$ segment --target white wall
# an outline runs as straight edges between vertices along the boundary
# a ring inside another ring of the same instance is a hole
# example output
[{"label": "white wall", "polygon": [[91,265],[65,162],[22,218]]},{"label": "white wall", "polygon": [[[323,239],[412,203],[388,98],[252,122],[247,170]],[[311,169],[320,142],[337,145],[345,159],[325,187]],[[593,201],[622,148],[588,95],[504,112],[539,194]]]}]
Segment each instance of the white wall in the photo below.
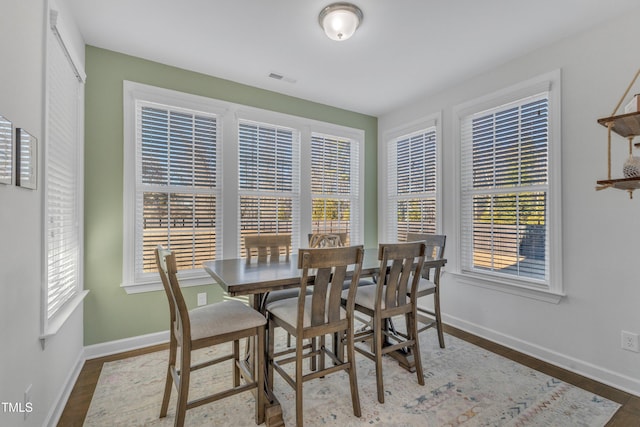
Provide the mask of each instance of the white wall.
[{"label": "white wall", "polygon": [[[640,190],[631,201],[626,192],[616,190],[594,191],[596,180],[606,179],[607,131],[595,121],[610,115],[640,65],[637,42],[640,38],[640,9],[621,18],[521,58],[456,86],[431,95],[379,119],[379,133],[381,143],[386,131],[441,110],[443,119],[443,232],[448,235],[448,273],[443,277],[442,304],[445,322],[636,394],[640,396],[640,354],[621,350],[621,329],[640,334]],[[563,283],[566,296],[557,305],[462,283],[453,276],[458,260],[454,192],[455,166],[452,107],[456,105],[558,68],[562,69],[562,159]],[[627,141],[616,136],[614,140],[613,177],[622,177],[622,165],[627,154]],[[639,81],[631,93],[640,92]]]},{"label": "white wall", "polygon": [[33,411],[24,420],[24,414],[6,412],[0,405],[0,426],[40,426],[56,421],[61,408],[57,406],[75,379],[83,351],[82,309],[77,310],[57,334],[45,342],[44,349],[40,341],[41,303],[41,286],[44,275],[42,237],[42,205],[43,185],[42,174],[44,118],[44,53],[46,1],[16,1],[2,0],[0,18],[0,114],[12,120],[14,127],[23,127],[39,140],[39,168],[38,189],[34,191],[10,185],[0,185],[0,347],[0,402],[23,403],[25,388],[31,384]]}]

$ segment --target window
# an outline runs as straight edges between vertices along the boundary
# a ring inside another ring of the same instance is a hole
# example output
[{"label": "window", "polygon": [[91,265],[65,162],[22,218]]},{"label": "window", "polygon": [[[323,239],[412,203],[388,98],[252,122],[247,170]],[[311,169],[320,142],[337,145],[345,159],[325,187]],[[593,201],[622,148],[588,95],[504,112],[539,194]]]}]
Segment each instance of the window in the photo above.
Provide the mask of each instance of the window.
[{"label": "window", "polygon": [[506,102],[504,98],[499,99],[495,106],[460,116],[461,167],[461,271],[502,280],[512,284],[535,287],[546,290],[557,290],[551,282],[551,269],[560,267],[552,263],[550,251],[552,240],[557,242],[558,221],[552,221],[559,209],[557,204],[558,176],[551,167],[551,159],[559,156],[559,141],[551,129],[555,123],[558,89],[549,81],[527,87],[517,93],[517,98]]},{"label": "window", "polygon": [[[252,234],[290,233],[292,250],[306,243],[308,233],[312,232],[313,198],[325,201],[327,220],[323,226],[350,230],[350,244],[361,244],[363,228],[362,174],[364,133],[358,130],[132,82],[124,81],[124,94],[123,286],[128,294],[162,289],[153,258],[153,250],[158,244],[167,245],[178,254],[181,283],[186,286],[210,284],[212,279],[202,268],[202,261],[244,256],[244,236]],[[311,173],[301,173],[301,165],[321,179],[320,190],[312,194]],[[311,159],[323,152],[328,158],[322,166]]]},{"label": "window", "polygon": [[220,170],[221,107],[211,100],[125,81],[124,86],[124,125],[123,258],[123,286],[128,293],[162,290],[155,264],[154,249],[159,244],[168,247],[175,252],[181,281],[188,286],[210,283],[210,278],[202,268],[202,261],[220,257],[222,242],[220,204],[222,181]]},{"label": "window", "polygon": [[46,288],[43,301],[43,337],[54,334],[87,293],[82,290],[82,194],[83,190],[82,179],[83,142],[82,137],[82,118],[84,81],[85,75],[58,20],[58,12],[50,10],[51,27],[47,37],[47,89],[45,155],[44,159],[45,191],[46,269],[47,273]]},{"label": "window", "polygon": [[399,130],[387,137],[389,141],[386,148],[386,176],[387,198],[385,217],[385,239],[392,241],[405,241],[408,233],[436,233],[438,228],[439,156],[438,127],[439,115],[431,119]]},{"label": "window", "polygon": [[253,234],[290,234],[298,228],[299,208],[299,177],[298,166],[299,150],[298,133],[292,129],[261,123],[243,121],[239,123],[238,142],[239,150],[240,228],[242,256],[245,256],[244,247],[244,237]]},{"label": "window", "polygon": [[[307,243],[307,234],[312,232],[313,198],[322,200],[326,209],[324,227],[346,229],[350,232],[350,244],[361,244],[363,231],[362,175],[364,135],[363,131],[132,82],[125,81],[123,87],[124,102],[123,251],[123,287],[128,294],[159,290],[163,287],[156,270],[153,250],[159,244],[166,245],[176,252],[182,286],[211,285],[212,279],[201,267],[205,260],[245,257],[244,236],[257,234],[291,234],[291,251]],[[320,189],[312,191],[312,173],[301,171],[313,171]]]},{"label": "window", "polygon": [[352,233],[359,228],[351,226],[359,220],[352,216],[351,212],[357,212],[358,200],[358,180],[359,160],[357,143],[348,139],[316,133],[312,133],[311,140],[311,180],[312,202],[312,233],[346,233],[347,237],[345,245],[350,244]]},{"label": "window", "polygon": [[138,102],[136,107],[137,125],[136,143],[137,147],[136,210],[136,271],[141,279],[147,274],[156,275],[156,269],[154,249],[160,244],[175,252],[178,270],[184,274],[192,272],[200,273],[202,261],[213,259],[216,255],[218,185],[217,166],[217,118],[210,114],[145,102]]}]

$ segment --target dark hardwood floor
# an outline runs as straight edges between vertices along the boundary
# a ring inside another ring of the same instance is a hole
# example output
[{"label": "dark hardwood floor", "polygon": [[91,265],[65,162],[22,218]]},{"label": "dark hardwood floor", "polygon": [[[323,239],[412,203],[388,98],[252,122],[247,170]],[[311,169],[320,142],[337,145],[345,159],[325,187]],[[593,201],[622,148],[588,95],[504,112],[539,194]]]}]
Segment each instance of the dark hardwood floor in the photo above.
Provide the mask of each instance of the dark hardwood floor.
[{"label": "dark hardwood floor", "polygon": [[[622,406],[608,423],[606,427],[640,427],[640,397],[619,390],[568,371],[484,339],[449,326],[445,326],[445,331],[449,334],[474,344],[507,358],[511,359],[531,368],[552,376],[558,379],[574,385],[621,404]],[[82,426],[92,398],[103,364],[112,361],[161,350],[168,348],[168,345],[160,345],[137,350],[89,360],[86,361],[69,398],[59,422],[57,426]]]}]

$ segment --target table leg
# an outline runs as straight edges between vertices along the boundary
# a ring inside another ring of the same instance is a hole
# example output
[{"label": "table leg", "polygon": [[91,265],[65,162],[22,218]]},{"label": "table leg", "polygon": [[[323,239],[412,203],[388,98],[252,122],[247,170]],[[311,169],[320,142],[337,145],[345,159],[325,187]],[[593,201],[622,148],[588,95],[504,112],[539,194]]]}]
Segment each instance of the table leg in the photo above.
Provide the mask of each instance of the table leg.
[{"label": "table leg", "polygon": [[[410,372],[415,372],[415,362],[414,358],[415,356],[412,351],[408,348],[403,348],[391,352],[387,354],[391,357],[397,360],[400,366]],[[389,318],[385,323],[384,327],[385,329],[383,347],[388,346],[392,344],[388,339],[386,334],[398,335],[400,338],[404,338],[397,331],[395,327],[391,318]],[[407,319],[407,325],[409,324]]]},{"label": "table leg", "polygon": [[[263,388],[266,397],[265,416],[265,425],[268,427],[277,427],[284,426],[283,416],[281,406],[279,402],[268,385],[268,370],[267,366],[268,362],[267,357],[268,340],[274,338],[267,335],[267,343],[263,357],[265,357],[265,380]],[[254,366],[254,349],[256,349],[255,340],[253,337],[247,340],[247,351],[245,361],[246,365],[253,374]],[[264,294],[254,294],[252,304],[253,308],[262,312],[263,308],[262,304],[263,302]]]},{"label": "table leg", "polygon": [[397,360],[400,366],[410,372],[414,373],[416,368],[415,367],[414,353],[404,350],[400,349],[386,353],[391,357]]}]

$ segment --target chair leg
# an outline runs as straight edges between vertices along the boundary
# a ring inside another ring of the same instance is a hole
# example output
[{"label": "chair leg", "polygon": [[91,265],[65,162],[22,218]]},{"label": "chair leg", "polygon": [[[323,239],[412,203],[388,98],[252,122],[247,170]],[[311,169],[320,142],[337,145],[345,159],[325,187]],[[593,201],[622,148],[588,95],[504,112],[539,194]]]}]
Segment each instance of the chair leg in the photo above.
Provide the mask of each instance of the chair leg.
[{"label": "chair leg", "polygon": [[333,336],[333,351],[337,358],[340,360],[344,361],[345,354],[344,351],[345,342],[343,341],[343,337],[346,336],[342,333],[335,333]]},{"label": "chair leg", "polygon": [[181,368],[178,385],[178,397],[175,422],[174,427],[183,427],[185,422],[187,402],[188,402],[189,384],[191,369],[191,350],[187,344],[183,342],[181,357]]},{"label": "chair leg", "polygon": [[413,340],[413,344],[414,352],[413,350],[414,362],[419,385],[425,385],[421,359],[421,355],[420,351],[418,334],[417,329],[417,319],[414,307],[414,312],[407,318],[410,319],[410,326],[408,323],[407,328],[410,336],[409,339]]},{"label": "chair leg", "polygon": [[[348,372],[349,374],[353,411],[355,416],[361,417],[361,410],[358,387],[357,383],[356,366],[354,342],[353,330],[353,326],[350,326],[350,330],[346,331],[347,349],[347,362],[351,365]],[[339,359],[344,362],[344,357],[342,354]]]},{"label": "chair leg", "polygon": [[[318,356],[317,357],[319,358],[318,365],[319,370],[321,371],[325,369],[325,344],[326,344],[324,335],[322,335],[319,339],[319,347],[320,351]],[[314,340],[316,339],[315,337]]]},{"label": "chair leg", "polygon": [[[310,365],[310,370],[312,371],[316,371],[317,369],[317,355],[316,357],[315,355],[311,357],[309,361]],[[317,349],[317,341],[316,337],[314,337],[310,339],[311,347],[311,351],[316,353]]]},{"label": "chair leg", "polygon": [[252,344],[251,341],[252,337],[247,337],[245,343],[245,360],[249,360],[250,358],[250,353],[252,348]]},{"label": "chair leg", "polygon": [[239,346],[240,345],[239,340],[234,340],[232,344],[233,350],[233,387],[238,387],[240,384],[240,370],[238,365],[239,363],[239,353],[240,355]]},{"label": "chair leg", "polygon": [[175,368],[177,349],[177,343],[175,337],[172,335],[170,339],[169,357],[166,376],[165,386],[161,408],[160,414],[160,418],[166,417],[168,406],[173,385],[172,369],[176,369]]},{"label": "chair leg", "polygon": [[299,427],[303,427],[303,371],[302,366],[303,360],[302,356],[303,352],[302,348],[303,344],[303,340],[298,337],[296,339],[296,365],[295,369],[296,371],[295,375],[296,379],[295,383],[296,403],[296,425]]},{"label": "chair leg", "polygon": [[264,379],[265,369],[265,327],[259,327],[257,334],[257,346],[255,358],[256,362],[254,373],[255,380],[257,384],[256,395],[256,413],[255,418],[256,424],[262,424],[265,420],[265,392],[264,385],[265,377]]},{"label": "chair leg", "polygon": [[274,355],[274,340],[275,342],[274,332],[275,328],[272,320],[268,320],[267,345],[267,358],[266,362],[267,372],[267,385],[269,390],[273,390],[273,385],[274,369],[273,365]]},{"label": "chair leg", "polygon": [[374,320],[373,322],[374,328],[373,343],[372,345],[374,349],[376,373],[376,379],[378,400],[380,403],[384,403],[384,391],[382,371],[382,325],[383,321],[378,316],[374,316]]},{"label": "chair leg", "polygon": [[440,301],[439,294],[439,290],[436,288],[434,295],[434,308],[436,324],[440,348],[445,348],[444,336],[443,331],[443,327],[441,319]]}]

